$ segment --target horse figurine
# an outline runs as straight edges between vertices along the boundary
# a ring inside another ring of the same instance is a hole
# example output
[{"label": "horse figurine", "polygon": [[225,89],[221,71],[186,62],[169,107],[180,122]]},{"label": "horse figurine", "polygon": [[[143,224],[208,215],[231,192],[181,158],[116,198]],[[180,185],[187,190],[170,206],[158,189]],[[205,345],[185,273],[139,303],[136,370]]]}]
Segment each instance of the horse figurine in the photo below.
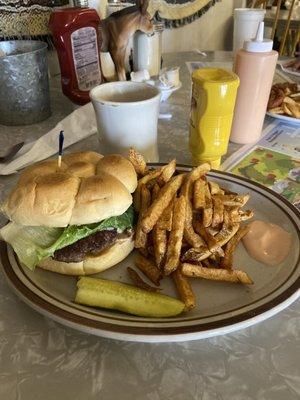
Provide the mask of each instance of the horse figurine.
[{"label": "horse figurine", "polygon": [[102,43],[101,48],[101,52],[109,52],[114,63],[116,69],[118,80],[126,80],[125,63],[125,54],[129,39],[137,30],[139,30],[145,33],[153,33],[153,26],[150,15],[147,11],[149,0],[136,0],[136,6],[128,7],[119,11],[115,12],[105,19],[101,21]]}]

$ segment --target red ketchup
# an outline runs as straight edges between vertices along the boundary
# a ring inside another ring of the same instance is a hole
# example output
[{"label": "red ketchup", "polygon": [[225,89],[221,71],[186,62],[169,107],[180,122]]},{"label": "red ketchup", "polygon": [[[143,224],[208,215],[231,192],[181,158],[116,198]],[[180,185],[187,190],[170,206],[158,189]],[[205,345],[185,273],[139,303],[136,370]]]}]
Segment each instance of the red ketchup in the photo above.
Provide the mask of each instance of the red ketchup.
[{"label": "red ketchup", "polygon": [[62,92],[73,102],[79,105],[84,105],[90,101],[89,92],[92,88],[101,83],[103,79],[102,75],[99,55],[99,51],[101,46],[100,25],[100,19],[97,13],[94,9],[75,7],[55,10],[51,15],[49,25],[53,35],[54,44],[56,48],[58,55],[61,73]]}]

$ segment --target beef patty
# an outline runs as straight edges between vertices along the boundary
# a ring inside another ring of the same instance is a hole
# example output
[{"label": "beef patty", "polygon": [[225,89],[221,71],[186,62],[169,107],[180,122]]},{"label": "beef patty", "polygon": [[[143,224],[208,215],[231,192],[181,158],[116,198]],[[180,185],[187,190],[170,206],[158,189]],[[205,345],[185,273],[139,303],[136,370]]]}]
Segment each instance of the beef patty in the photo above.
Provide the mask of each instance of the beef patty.
[{"label": "beef patty", "polygon": [[70,262],[79,262],[83,260],[86,255],[95,255],[114,244],[117,239],[117,229],[111,230],[105,230],[97,232],[85,238],[81,239],[74,243],[56,251],[53,256],[55,260],[69,263]]}]

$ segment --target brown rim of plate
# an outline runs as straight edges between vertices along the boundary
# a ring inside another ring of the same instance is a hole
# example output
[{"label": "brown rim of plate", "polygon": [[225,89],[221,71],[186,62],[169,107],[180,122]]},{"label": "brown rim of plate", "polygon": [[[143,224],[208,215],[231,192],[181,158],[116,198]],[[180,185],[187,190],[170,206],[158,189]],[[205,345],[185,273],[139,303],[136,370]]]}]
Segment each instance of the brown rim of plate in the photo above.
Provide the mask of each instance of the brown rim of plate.
[{"label": "brown rim of plate", "polygon": [[[299,276],[292,285],[276,297],[252,310],[218,321],[192,325],[193,326],[159,327],[135,327],[112,324],[94,320],[71,313],[56,306],[43,299],[29,289],[18,277],[13,270],[9,261],[7,251],[7,245],[1,242],[0,247],[0,254],[5,274],[10,283],[19,295],[41,312],[45,311],[54,318],[67,321],[78,326],[114,333],[121,333],[131,335],[142,335],[146,336],[187,334],[219,329],[239,323],[244,322],[251,318],[255,317],[273,308],[288,299],[299,289],[300,283]],[[269,193],[287,206],[298,219],[300,219],[300,211],[279,194],[260,184],[252,181],[246,178],[231,174],[227,172],[212,170],[213,174],[230,177],[242,181]],[[298,232],[298,239],[300,236],[300,232],[295,222],[291,217],[280,205],[269,198],[272,201],[287,215]],[[270,296],[273,292],[278,290],[291,276],[299,265],[299,257],[291,274],[283,283],[272,292],[268,293],[265,297]],[[192,167],[178,163],[177,168],[191,169]],[[149,164],[154,167],[164,165],[164,163]],[[261,301],[264,297],[253,302]],[[224,178],[227,182],[232,180]],[[138,322],[144,322],[140,318]],[[251,305],[251,302],[245,306]],[[194,320],[199,320],[199,317]],[[127,321],[122,319],[125,323]],[[190,322],[192,320],[185,320]]]}]

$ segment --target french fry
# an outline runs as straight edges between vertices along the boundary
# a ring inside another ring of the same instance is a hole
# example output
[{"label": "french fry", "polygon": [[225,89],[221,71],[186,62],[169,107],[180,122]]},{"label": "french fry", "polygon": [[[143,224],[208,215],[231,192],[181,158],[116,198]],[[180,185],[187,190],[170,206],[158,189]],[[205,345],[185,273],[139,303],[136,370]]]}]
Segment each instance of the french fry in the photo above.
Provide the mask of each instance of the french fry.
[{"label": "french fry", "polygon": [[152,191],[153,187],[157,185],[157,179],[155,178],[153,179],[148,182],[147,183],[146,185],[149,190]]},{"label": "french fry", "polygon": [[208,182],[211,194],[211,195],[220,194],[224,194],[224,190],[221,189],[219,185],[215,182],[214,181],[210,181]]},{"label": "french fry", "polygon": [[138,185],[140,186],[144,184],[145,185],[149,182],[157,178],[161,173],[161,169],[157,169],[152,171],[151,171],[146,174],[148,175],[144,175],[140,180],[139,178]]},{"label": "french fry", "polygon": [[294,100],[288,96],[287,96],[283,99],[283,103],[290,104],[294,104],[295,102],[295,100]]},{"label": "french fry", "polygon": [[236,248],[241,239],[246,235],[249,230],[249,225],[245,225],[240,228],[239,229],[235,235],[229,240],[227,244],[226,244],[224,257],[221,258],[220,265],[221,268],[230,269],[234,268],[233,267],[233,255]]},{"label": "french fry", "polygon": [[213,257],[217,254],[213,254],[212,256],[201,261],[200,265],[201,265],[206,268],[218,268],[219,266],[219,258],[221,257]]},{"label": "french fry", "polygon": [[233,217],[236,224],[238,221],[238,208],[236,207],[231,207],[233,208],[229,210],[228,207],[224,207],[223,220],[223,227],[226,226],[227,228],[231,226],[232,224],[232,219]]},{"label": "french fry", "polygon": [[221,248],[222,247],[234,236],[234,234],[238,231],[239,227],[239,224],[237,223],[228,227],[223,224],[222,228],[219,232],[215,237]]},{"label": "french fry", "polygon": [[219,245],[215,237],[209,233],[208,228],[205,228],[201,223],[199,220],[194,220],[194,223],[193,223],[195,230],[204,240],[209,250],[212,252],[216,251],[216,250],[219,246]]},{"label": "french fry", "polygon": [[208,227],[210,226],[212,222],[213,212],[213,207],[211,195],[210,190],[208,184],[206,184],[204,189],[205,193],[205,206],[203,210],[203,223],[204,227]]},{"label": "french fry", "polygon": [[218,228],[207,227],[208,228],[205,228],[206,230],[210,235],[215,236],[218,232],[219,234],[220,229]]},{"label": "french fry", "polygon": [[202,260],[201,263],[197,264],[197,265],[201,264],[205,267],[208,268],[212,268],[212,266],[209,258]]},{"label": "french fry", "polygon": [[157,292],[161,289],[153,287],[145,282],[143,280],[135,270],[129,267],[127,267],[127,271],[131,280],[132,280],[133,284],[138,287],[145,290],[153,292]]},{"label": "french fry", "polygon": [[[170,275],[177,289],[179,296],[185,304],[185,311],[195,308],[196,302],[188,277],[197,277],[210,280],[248,284],[253,283],[250,277],[243,271],[233,269],[233,255],[238,243],[244,234],[245,228],[240,228],[241,221],[251,218],[254,213],[250,210],[241,210],[249,198],[249,194],[241,195],[220,187],[218,183],[207,181],[204,175],[210,168],[210,164],[204,164],[195,168],[187,174],[174,175],[176,167],[175,160],[157,170],[149,171],[142,173],[143,168],[138,157],[134,154],[134,161],[141,177],[138,182],[138,187],[134,196],[134,206],[140,212],[136,232],[136,247],[140,246],[136,264],[137,268],[145,274],[157,287],[163,275]],[[128,267],[128,272],[134,284],[143,289],[153,291],[158,290],[145,283],[137,272]],[[291,102],[285,104],[290,106]]]},{"label": "french fry", "polygon": [[295,97],[296,99],[300,98],[300,92],[296,92],[298,93],[294,93],[289,96],[290,97],[294,99]]},{"label": "french fry", "polygon": [[[154,256],[154,248],[153,244],[147,244],[147,247],[148,255],[151,256],[152,260]],[[151,233],[149,236],[151,237]]]},{"label": "french fry", "polygon": [[187,278],[183,275],[182,274],[179,269],[177,269],[171,275],[177,289],[177,291],[181,300],[185,303],[185,310],[188,311],[196,307],[196,300],[195,295],[190,284],[190,283]]},{"label": "french fry", "polygon": [[139,253],[135,261],[135,264],[140,271],[143,272],[146,277],[150,280],[157,286],[159,286],[159,283],[162,277],[160,270],[156,267],[156,265],[146,258],[140,254]]},{"label": "french fry", "polygon": [[185,199],[190,198],[191,194],[192,187],[194,182],[204,175],[211,169],[210,164],[206,163],[203,163],[197,167],[187,174],[183,183],[181,190],[181,194],[185,196],[187,198]]},{"label": "french fry", "polygon": [[273,85],[270,96],[268,106],[268,111],[275,114],[285,114],[298,119],[300,118],[300,103],[299,105],[300,96],[299,96],[297,84],[291,84],[285,81],[285,83]]},{"label": "french fry", "polygon": [[176,161],[174,158],[172,161],[163,167],[161,169],[161,173],[157,180],[158,183],[160,187],[161,187],[170,180],[172,176],[173,176],[176,169]]},{"label": "french fry", "polygon": [[224,206],[222,201],[219,197],[215,196],[212,196],[213,206],[213,213],[211,225],[213,227],[219,226],[223,221]]},{"label": "french fry", "polygon": [[219,246],[214,250],[213,255],[218,255],[220,257],[224,257],[224,250]]},{"label": "french fry", "polygon": [[160,192],[160,188],[158,184],[159,183],[155,183],[152,189],[151,196],[151,202],[152,202],[157,198],[158,194],[159,190]]},{"label": "french fry", "polygon": [[175,271],[179,263],[183,236],[185,218],[186,208],[186,201],[185,197],[181,195],[179,198],[175,198],[174,203],[173,214],[172,229],[170,233],[167,248],[166,257],[166,261],[164,267],[164,272],[166,276]]},{"label": "french fry", "polygon": [[237,193],[225,188],[223,188],[224,194],[225,195],[237,196],[239,194]]},{"label": "french fry", "polygon": [[160,183],[160,185],[162,185],[168,181],[171,177],[175,171],[176,165],[176,160],[172,160],[170,163],[158,169],[149,172],[140,179],[139,178],[137,190],[138,189],[143,185],[147,185],[149,189],[150,189],[157,184],[155,183]]},{"label": "french fry", "polygon": [[147,233],[151,231],[163,212],[167,207],[176,193],[180,187],[184,177],[183,173],[174,177],[167,183],[162,187],[159,193],[157,198],[150,206],[143,217],[142,224],[142,228],[145,233]]},{"label": "french fry", "polygon": [[284,112],[282,108],[283,107],[274,107],[276,108],[272,108],[268,110],[270,113],[277,114],[284,114]]},{"label": "french fry", "polygon": [[253,217],[254,214],[252,210],[242,210],[241,211],[239,207],[232,207],[232,208],[228,210],[224,210],[224,223],[228,225],[238,223],[242,221],[245,221]]},{"label": "french fry", "polygon": [[[216,253],[214,253],[207,259],[211,266],[211,267],[215,268],[219,267],[220,260],[220,256]],[[204,259],[203,262],[205,261]]]},{"label": "french fry", "polygon": [[130,148],[129,153],[129,159],[131,163],[132,163],[137,174],[140,175],[144,176],[148,172],[148,168],[144,159],[142,155],[135,150],[134,148]]},{"label": "french fry", "polygon": [[189,173],[186,176],[184,180],[180,191],[181,195],[185,197],[186,201],[186,218],[184,230],[184,237],[187,242],[192,246],[197,247],[203,245],[203,240],[195,232],[192,225],[192,218],[193,216],[191,200],[193,185],[195,181],[200,180],[198,179],[211,169],[209,163],[204,163],[195,168]]},{"label": "french fry", "polygon": [[186,213],[184,231],[184,238],[190,245],[191,246],[196,248],[201,246],[205,244],[202,238],[195,232],[192,224],[193,220],[193,214],[191,202],[188,198],[186,201]]},{"label": "french fry", "polygon": [[231,208],[226,207],[224,208],[223,221],[223,226],[228,227],[232,226],[233,224],[238,223],[240,222],[239,209],[241,207],[237,206],[233,207],[229,207]]},{"label": "french fry", "polygon": [[282,108],[284,112],[284,114],[286,114],[290,116],[294,116],[293,115],[292,111],[291,111],[286,103],[283,103],[282,106]]},{"label": "french fry", "polygon": [[136,228],[135,241],[135,247],[138,248],[145,248],[147,239],[147,235],[142,229],[142,223],[143,215],[150,205],[151,197],[150,193],[148,189],[144,184],[141,188],[141,202],[139,215],[137,224]]},{"label": "french fry", "polygon": [[159,269],[161,265],[163,260],[166,253],[167,245],[167,231],[163,229],[160,229],[156,223],[152,231],[152,235],[154,250],[154,255],[156,264]]},{"label": "french fry", "polygon": [[149,252],[149,247],[147,246],[144,248],[139,248],[138,250],[142,256],[143,255],[146,259],[147,258],[151,255],[151,252]]},{"label": "french fry", "polygon": [[293,99],[289,97],[285,97],[283,101],[283,105],[282,105],[285,112],[287,112],[286,109],[288,109],[293,117],[296,118],[300,118],[300,105]]},{"label": "french fry", "polygon": [[194,184],[193,201],[194,207],[196,210],[203,209],[205,206],[205,193],[204,189],[206,182],[200,178],[196,180]]},{"label": "french fry", "polygon": [[248,210],[244,211],[243,210],[239,210],[238,213],[239,213],[240,221],[244,221],[249,219],[253,217],[254,216],[254,212],[252,210]]},{"label": "french fry", "polygon": [[161,216],[157,222],[157,226],[161,229],[165,230],[170,232],[172,228],[173,209],[173,199],[168,206],[164,211]]},{"label": "french fry", "polygon": [[134,193],[133,194],[133,202],[134,208],[136,212],[139,212],[140,208],[140,204],[141,190],[141,186],[138,185]]},{"label": "french fry", "polygon": [[243,195],[226,194],[224,195],[216,195],[222,202],[224,206],[236,207],[235,206],[243,207],[249,199],[249,194]]},{"label": "french fry", "polygon": [[147,184],[148,186],[150,181],[154,181],[153,185],[155,182],[154,180],[161,174],[161,170],[153,170],[155,171],[151,171],[146,175],[139,179],[138,184],[133,196],[133,201],[135,210],[138,212],[140,211],[141,203],[141,189],[143,185],[146,186]]},{"label": "french fry", "polygon": [[196,277],[210,280],[231,282],[234,283],[240,283],[248,285],[253,284],[253,282],[246,272],[239,270],[230,270],[215,268],[209,268],[187,263],[182,263],[181,268],[182,274],[189,277]]},{"label": "french fry", "polygon": [[[182,261],[187,261],[194,262],[198,263],[214,254],[210,251],[206,245],[198,248],[192,248],[185,252],[182,257]],[[215,238],[220,248],[222,247],[232,238],[239,228],[239,224],[236,224],[232,226],[228,228],[229,227],[222,227],[221,231],[215,236]]]},{"label": "french fry", "polygon": [[202,239],[194,230],[192,226],[188,225],[184,227],[184,237],[186,241],[189,245],[194,247],[197,248],[201,247],[204,243]]},{"label": "french fry", "polygon": [[198,248],[191,248],[184,253],[181,259],[181,261],[184,261],[196,263],[198,264],[199,263],[205,259],[209,258],[212,254],[212,253],[208,248],[206,245],[204,245]]}]

